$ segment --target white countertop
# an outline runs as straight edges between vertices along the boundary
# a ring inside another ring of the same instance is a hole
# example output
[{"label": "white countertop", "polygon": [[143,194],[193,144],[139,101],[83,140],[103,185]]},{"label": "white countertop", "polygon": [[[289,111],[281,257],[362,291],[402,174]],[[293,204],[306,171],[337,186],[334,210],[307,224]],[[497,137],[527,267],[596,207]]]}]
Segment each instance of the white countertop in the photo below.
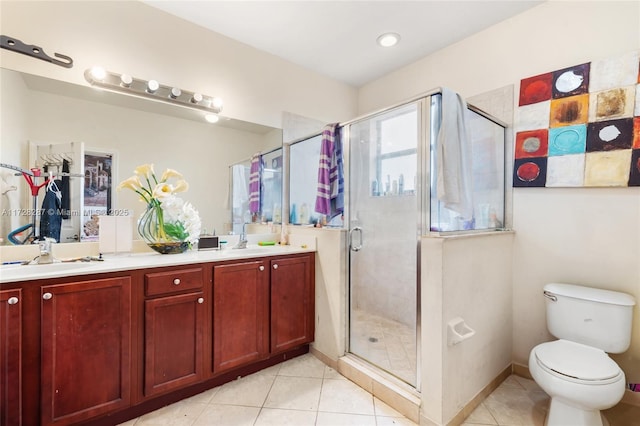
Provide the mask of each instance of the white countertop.
[{"label": "white countertop", "polygon": [[246,249],[231,249],[203,251],[190,250],[181,254],[137,253],[133,254],[103,255],[104,261],[76,262],[58,262],[42,265],[22,265],[16,264],[0,266],[0,284],[72,276],[114,272],[150,268],[185,265],[232,260],[265,257],[301,253],[315,252],[315,247],[302,245],[268,246],[249,245]]}]

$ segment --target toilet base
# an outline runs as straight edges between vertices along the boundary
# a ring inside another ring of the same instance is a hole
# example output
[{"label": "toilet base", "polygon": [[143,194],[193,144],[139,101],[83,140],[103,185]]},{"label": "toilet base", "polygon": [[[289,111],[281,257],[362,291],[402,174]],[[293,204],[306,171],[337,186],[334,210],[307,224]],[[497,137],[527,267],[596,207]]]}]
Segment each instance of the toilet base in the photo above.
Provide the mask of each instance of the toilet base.
[{"label": "toilet base", "polygon": [[564,403],[556,398],[552,398],[547,417],[545,421],[545,426],[567,426],[571,425],[580,426],[609,426],[609,423],[604,416],[599,410],[586,410]]}]

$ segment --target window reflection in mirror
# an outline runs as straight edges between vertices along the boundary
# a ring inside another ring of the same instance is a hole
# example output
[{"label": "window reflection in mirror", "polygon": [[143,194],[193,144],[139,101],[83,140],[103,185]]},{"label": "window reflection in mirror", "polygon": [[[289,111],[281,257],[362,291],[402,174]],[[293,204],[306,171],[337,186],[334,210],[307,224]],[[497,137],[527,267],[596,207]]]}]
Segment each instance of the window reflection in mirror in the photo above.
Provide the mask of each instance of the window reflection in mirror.
[{"label": "window reflection in mirror", "polygon": [[[322,220],[322,215],[314,211],[318,184],[318,170],[322,138],[320,134],[296,142],[290,145],[290,156],[289,163],[290,171],[289,194],[289,224],[307,226],[316,224]],[[342,227],[342,216],[338,215],[326,225]]]},{"label": "window reflection in mirror", "polygon": [[251,163],[249,159],[233,165],[230,168],[231,192],[232,234],[242,234],[244,224],[253,223],[266,223],[282,224],[282,191],[283,151],[280,147],[269,152],[262,154],[263,169],[261,179],[261,191],[259,212],[254,214],[250,211],[249,204],[250,192],[249,188]]}]

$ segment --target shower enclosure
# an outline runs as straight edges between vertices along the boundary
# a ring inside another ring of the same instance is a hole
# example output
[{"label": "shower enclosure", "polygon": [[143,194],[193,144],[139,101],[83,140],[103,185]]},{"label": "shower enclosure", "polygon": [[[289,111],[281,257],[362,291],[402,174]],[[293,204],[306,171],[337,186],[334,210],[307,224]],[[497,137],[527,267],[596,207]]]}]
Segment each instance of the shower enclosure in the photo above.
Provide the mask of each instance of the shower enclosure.
[{"label": "shower enclosure", "polygon": [[466,116],[471,142],[474,218],[464,218],[438,201],[434,170],[437,164],[436,143],[442,115],[442,96],[438,90],[404,104],[342,124],[342,139],[345,144],[347,175],[347,220],[349,231],[349,293],[348,352],[420,390],[420,345],[429,343],[419,341],[421,315],[419,303],[421,275],[430,273],[420,270],[421,238],[434,232],[479,232],[501,228],[504,220],[504,197],[505,169],[504,146],[505,137],[504,126],[479,110],[467,109]]}]

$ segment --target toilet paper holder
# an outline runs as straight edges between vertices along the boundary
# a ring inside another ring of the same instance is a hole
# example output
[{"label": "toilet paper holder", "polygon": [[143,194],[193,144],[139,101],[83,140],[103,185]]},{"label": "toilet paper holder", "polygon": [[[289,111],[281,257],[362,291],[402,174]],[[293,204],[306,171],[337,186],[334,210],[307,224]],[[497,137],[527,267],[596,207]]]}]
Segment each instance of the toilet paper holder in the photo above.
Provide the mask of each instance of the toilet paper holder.
[{"label": "toilet paper holder", "polygon": [[468,339],[475,335],[475,330],[468,326],[464,320],[464,319],[460,317],[456,317],[447,323],[447,338],[449,346],[453,346],[458,344],[463,341]]}]

